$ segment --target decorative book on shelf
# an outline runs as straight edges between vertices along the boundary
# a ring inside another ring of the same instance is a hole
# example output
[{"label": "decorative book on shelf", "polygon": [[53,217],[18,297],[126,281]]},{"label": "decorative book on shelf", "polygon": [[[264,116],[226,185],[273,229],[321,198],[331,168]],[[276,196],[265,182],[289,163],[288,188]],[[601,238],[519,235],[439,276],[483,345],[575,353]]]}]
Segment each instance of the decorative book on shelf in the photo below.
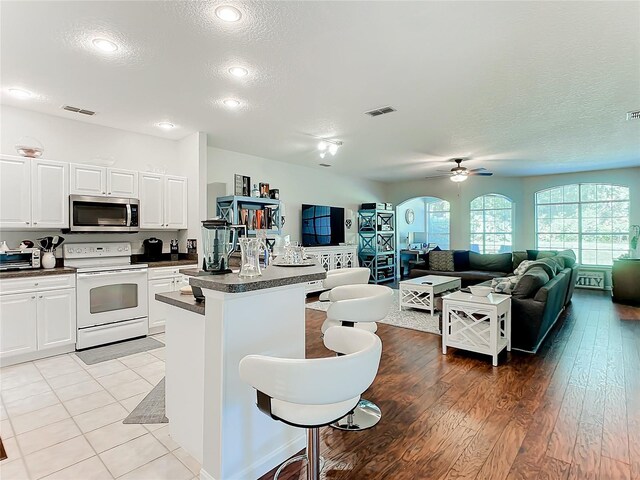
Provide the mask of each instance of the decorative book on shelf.
[{"label": "decorative book on shelf", "polygon": [[273,199],[241,196],[226,196],[216,198],[217,210],[218,216],[222,219],[226,220],[232,224],[247,226],[247,235],[255,235],[257,230],[267,230],[267,234],[279,235],[281,231],[282,219],[280,213],[280,200]]}]

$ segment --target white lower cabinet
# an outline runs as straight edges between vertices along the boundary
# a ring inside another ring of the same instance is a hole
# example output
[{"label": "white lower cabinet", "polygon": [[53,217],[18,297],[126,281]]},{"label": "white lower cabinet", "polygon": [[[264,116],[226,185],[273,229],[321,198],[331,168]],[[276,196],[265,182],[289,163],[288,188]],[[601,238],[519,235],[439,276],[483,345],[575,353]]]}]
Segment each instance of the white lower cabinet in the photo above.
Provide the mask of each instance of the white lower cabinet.
[{"label": "white lower cabinet", "polygon": [[154,280],[150,280],[148,288],[149,296],[149,313],[148,317],[149,321],[149,333],[152,334],[164,331],[166,320],[166,304],[155,300],[155,293],[165,293],[175,291],[175,281],[172,277],[166,279]]},{"label": "white lower cabinet", "polygon": [[189,285],[187,276],[179,273],[179,269],[188,269],[197,268],[197,265],[185,265],[187,266],[153,268],[149,268],[148,296],[149,313],[148,317],[149,323],[149,334],[157,334],[165,331],[166,318],[167,314],[167,304],[157,301],[154,296],[158,293],[168,293],[178,291],[185,285]]},{"label": "white lower cabinet", "polygon": [[37,306],[37,321],[38,349],[42,350],[76,343],[76,304],[75,289],[65,289],[38,293]]},{"label": "white lower cabinet", "polygon": [[50,277],[31,277],[27,279],[3,280],[0,298],[0,364],[4,366],[63,353],[75,351],[76,335],[76,301],[75,276],[54,276]]},{"label": "white lower cabinet", "polygon": [[37,349],[37,298],[35,293],[25,293],[21,294],[5,295],[0,296],[0,358],[3,359],[10,356],[35,352]]},{"label": "white lower cabinet", "polygon": [[[311,247],[304,249],[308,255],[316,257],[321,266],[328,270],[358,267],[359,265],[357,253],[357,247],[352,245],[345,246]],[[306,287],[306,293],[318,292],[323,290],[323,280],[309,281]]]}]

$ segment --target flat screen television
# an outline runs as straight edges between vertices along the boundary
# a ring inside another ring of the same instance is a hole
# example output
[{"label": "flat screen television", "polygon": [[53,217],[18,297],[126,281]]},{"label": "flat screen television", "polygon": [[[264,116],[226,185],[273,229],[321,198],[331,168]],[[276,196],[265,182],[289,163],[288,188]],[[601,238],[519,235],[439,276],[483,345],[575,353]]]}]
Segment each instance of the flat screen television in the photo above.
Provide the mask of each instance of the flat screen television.
[{"label": "flat screen television", "polygon": [[345,235],[344,220],[345,212],[344,208],[302,204],[302,243],[304,247],[319,246],[332,246],[345,242]]}]

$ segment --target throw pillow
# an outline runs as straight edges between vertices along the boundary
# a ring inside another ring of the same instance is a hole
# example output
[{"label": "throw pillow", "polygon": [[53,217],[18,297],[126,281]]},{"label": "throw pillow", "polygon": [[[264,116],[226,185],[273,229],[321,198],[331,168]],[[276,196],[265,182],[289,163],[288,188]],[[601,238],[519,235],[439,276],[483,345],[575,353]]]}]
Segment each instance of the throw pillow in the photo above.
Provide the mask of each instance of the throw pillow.
[{"label": "throw pillow", "polygon": [[519,276],[510,276],[508,277],[503,277],[495,278],[491,280],[491,286],[494,292],[504,294],[511,294],[513,290],[519,279]]},{"label": "throw pillow", "polygon": [[453,252],[454,258],[454,265],[455,271],[465,271],[470,270],[470,263],[469,258],[470,252],[467,250],[457,250]]},{"label": "throw pillow", "polygon": [[557,251],[553,250],[546,251],[542,250],[527,250],[528,260],[536,260],[553,256],[557,255]]},{"label": "throw pillow", "polygon": [[549,259],[543,259],[530,262],[527,266],[525,273],[534,268],[540,268],[545,271],[549,278],[555,277],[556,273],[557,265]]},{"label": "throw pillow", "polygon": [[474,252],[470,252],[469,257],[470,266],[472,270],[499,272],[503,272],[507,273],[512,271],[512,253],[494,254],[481,254]]},{"label": "throw pillow", "polygon": [[513,289],[512,294],[514,297],[521,298],[529,298],[535,296],[539,289],[545,285],[549,281],[550,277],[544,269],[538,266],[535,266],[522,275]]},{"label": "throw pillow", "polygon": [[531,264],[535,263],[534,261],[528,260],[523,260],[514,270],[514,275],[519,276],[523,275],[528,269]]},{"label": "throw pillow", "polygon": [[512,252],[512,269],[515,270],[524,260],[528,260],[528,256],[526,251],[514,251],[516,252]]},{"label": "throw pillow", "polygon": [[454,264],[454,260],[453,251],[434,251],[432,250],[429,254],[429,269],[434,271],[438,271],[451,272],[455,271]]},{"label": "throw pillow", "polygon": [[428,268],[429,264],[429,253],[432,251],[441,251],[440,247],[438,246],[435,247],[435,248],[425,254],[422,255],[422,259],[425,261],[425,264]]},{"label": "throw pillow", "polygon": [[569,249],[558,252],[557,256],[563,258],[563,259],[565,263],[565,268],[571,268],[575,265],[576,261],[576,256],[574,251]]}]

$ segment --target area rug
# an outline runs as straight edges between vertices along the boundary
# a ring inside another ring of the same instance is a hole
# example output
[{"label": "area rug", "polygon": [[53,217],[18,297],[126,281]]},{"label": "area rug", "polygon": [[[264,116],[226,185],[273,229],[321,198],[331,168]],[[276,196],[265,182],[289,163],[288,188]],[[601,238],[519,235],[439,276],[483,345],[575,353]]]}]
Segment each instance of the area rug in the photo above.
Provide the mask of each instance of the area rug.
[{"label": "area rug", "polygon": [[92,348],[85,350],[76,352],[76,356],[80,358],[86,365],[91,365],[126,356],[163,347],[165,346],[162,342],[150,337],[135,339],[104,346]]},{"label": "area rug", "polygon": [[123,421],[124,424],[149,424],[168,423],[165,407],[165,379],[163,378]]},{"label": "area rug", "polygon": [[[439,324],[439,314],[431,315],[428,311],[413,309],[408,309],[404,307],[402,311],[399,311],[399,290],[393,289],[394,294],[392,306],[388,315],[380,322],[389,325],[421,331],[440,335]],[[323,302],[317,301],[306,304],[306,308],[323,311],[327,311],[331,302]]]}]

